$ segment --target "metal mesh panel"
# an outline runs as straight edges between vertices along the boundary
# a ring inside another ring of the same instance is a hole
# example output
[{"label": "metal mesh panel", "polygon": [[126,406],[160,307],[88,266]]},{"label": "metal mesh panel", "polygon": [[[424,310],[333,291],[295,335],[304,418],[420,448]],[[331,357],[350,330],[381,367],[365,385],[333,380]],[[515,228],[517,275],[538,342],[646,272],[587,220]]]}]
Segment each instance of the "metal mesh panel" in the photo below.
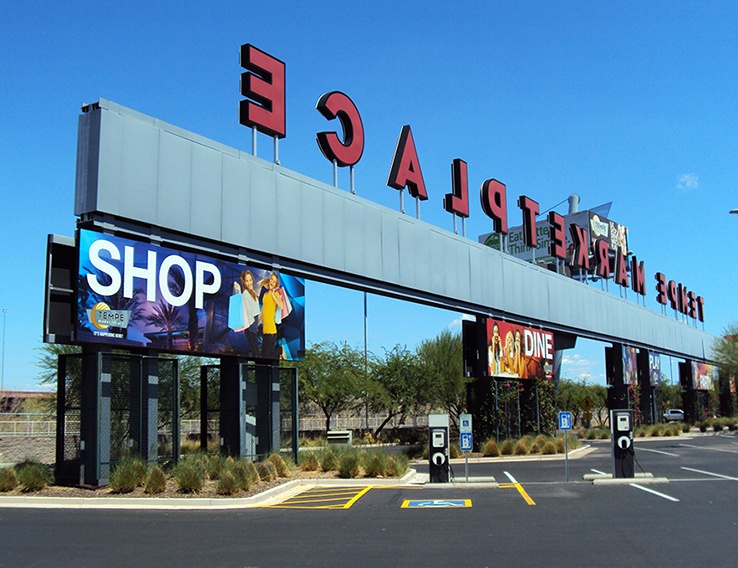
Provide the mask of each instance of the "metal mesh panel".
[{"label": "metal mesh panel", "polygon": [[297,376],[297,369],[288,367],[279,367],[280,391],[280,450],[293,452],[296,446],[296,440],[294,439],[298,431],[298,426],[299,418],[297,410],[297,392],[295,387]]},{"label": "metal mesh panel", "polygon": [[204,383],[205,381],[206,396],[204,405],[203,420],[201,424],[201,430],[204,430],[207,442],[204,448],[201,439],[201,450],[206,451],[219,451],[220,425],[220,370],[219,366],[204,366],[203,370],[205,374]]},{"label": "metal mesh panel", "polygon": [[142,429],[141,418],[141,394],[140,390],[141,376],[141,370],[139,362],[126,356],[112,354],[110,368],[111,383],[110,394],[110,424],[100,424],[101,435],[105,435],[105,430],[107,426],[110,437],[110,463],[116,463],[127,458],[140,455],[140,445]]},{"label": "metal mesh panel", "polygon": [[162,462],[171,460],[176,461],[179,456],[179,443],[175,444],[174,441],[180,439],[179,408],[179,399],[177,395],[178,383],[178,363],[177,359],[161,358],[163,359],[148,360],[144,363],[156,364],[156,370],[158,377],[158,406],[157,423],[158,445],[158,460]]},{"label": "metal mesh panel", "polygon": [[59,378],[59,390],[58,395],[63,402],[62,408],[58,415],[58,434],[62,447],[61,456],[57,456],[57,460],[72,461],[80,459],[80,427],[81,403],[82,355],[66,355],[60,357],[60,367],[62,374]]}]

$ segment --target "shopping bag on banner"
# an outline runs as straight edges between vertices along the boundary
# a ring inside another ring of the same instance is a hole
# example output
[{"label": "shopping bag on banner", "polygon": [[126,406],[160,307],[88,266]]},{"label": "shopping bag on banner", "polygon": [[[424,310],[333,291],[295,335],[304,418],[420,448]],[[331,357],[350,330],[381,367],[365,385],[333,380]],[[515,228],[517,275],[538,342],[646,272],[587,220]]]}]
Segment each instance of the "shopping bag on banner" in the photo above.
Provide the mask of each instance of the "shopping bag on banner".
[{"label": "shopping bag on banner", "polygon": [[247,327],[246,325],[245,310],[243,302],[242,294],[238,293],[230,296],[229,300],[228,323],[228,327],[238,332],[243,330]]},{"label": "shopping bag on banner", "polygon": [[292,312],[292,307],[287,294],[283,287],[279,290],[282,301],[281,318],[283,320]]}]

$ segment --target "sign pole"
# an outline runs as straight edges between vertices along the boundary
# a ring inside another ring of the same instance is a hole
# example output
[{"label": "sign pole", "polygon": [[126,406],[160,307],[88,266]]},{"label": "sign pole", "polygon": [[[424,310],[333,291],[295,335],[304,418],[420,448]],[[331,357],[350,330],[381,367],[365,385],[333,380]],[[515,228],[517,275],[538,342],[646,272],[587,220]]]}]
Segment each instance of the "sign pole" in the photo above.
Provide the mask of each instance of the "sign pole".
[{"label": "sign pole", "polygon": [[459,417],[460,443],[461,450],[463,450],[465,454],[465,474],[466,482],[469,482],[468,464],[469,454],[473,447],[472,420],[471,414],[460,414]]},{"label": "sign pole", "polygon": [[569,480],[568,448],[568,431],[572,429],[573,425],[573,416],[571,412],[567,411],[560,411],[558,414],[558,429],[564,432],[565,458],[565,478],[567,483]]}]

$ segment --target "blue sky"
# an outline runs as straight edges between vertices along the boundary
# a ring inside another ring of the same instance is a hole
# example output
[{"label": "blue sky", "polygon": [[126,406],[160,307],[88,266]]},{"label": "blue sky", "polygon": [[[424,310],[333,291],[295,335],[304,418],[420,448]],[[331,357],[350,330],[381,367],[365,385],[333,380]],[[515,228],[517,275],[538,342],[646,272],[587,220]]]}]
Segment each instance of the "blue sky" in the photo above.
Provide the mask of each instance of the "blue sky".
[{"label": "blue sky", "polygon": [[[629,227],[631,249],[645,262],[648,290],[646,306],[656,311],[653,273],[660,271],[706,298],[706,330],[717,335],[738,318],[738,300],[734,291],[738,217],[727,213],[738,206],[738,68],[738,4],[694,2],[570,2],[319,2],[10,2],[0,20],[0,190],[2,198],[0,307],[8,309],[5,342],[5,388],[37,389],[35,361],[41,338],[46,234],[72,235],[77,116],[81,105],[102,97],[234,147],[250,151],[250,132],[238,124],[239,46],[249,42],[287,63],[287,137],[279,145],[282,166],[331,184],[333,171],[315,144],[315,133],[328,128],[314,104],[325,91],[340,90],[351,96],[362,116],[366,135],[365,154],[356,168],[356,191],[373,201],[398,209],[398,192],[384,185],[401,126],[411,124],[429,195],[421,210],[422,220],[451,231],[452,219],[442,208],[443,195],[450,191],[450,162],[459,156],[469,164],[470,195],[476,196],[480,182],[492,176],[507,185],[511,224],[516,224],[515,197],[529,194],[544,210],[578,192],[583,210],[613,200],[610,218]],[[378,353],[399,343],[411,347],[458,321],[460,314],[420,307],[369,296],[369,349]],[[307,341],[344,341],[363,347],[363,297],[358,293],[308,284]],[[564,375],[603,382],[602,346],[588,342],[568,353]],[[492,226],[474,197],[465,233],[473,241]],[[260,157],[271,158],[267,138],[260,138]],[[348,174],[342,170],[338,184],[348,190]]]}]

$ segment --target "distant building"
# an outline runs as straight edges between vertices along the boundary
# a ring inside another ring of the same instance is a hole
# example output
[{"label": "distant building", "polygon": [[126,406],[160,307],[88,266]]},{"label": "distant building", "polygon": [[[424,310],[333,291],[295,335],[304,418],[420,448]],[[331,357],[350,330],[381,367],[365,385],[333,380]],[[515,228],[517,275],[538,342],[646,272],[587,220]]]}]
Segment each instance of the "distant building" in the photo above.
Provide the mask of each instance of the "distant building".
[{"label": "distant building", "polygon": [[33,399],[39,399],[52,397],[55,393],[47,391],[21,391],[5,390],[0,393],[0,412],[6,413],[19,412],[23,407],[25,401]]}]

